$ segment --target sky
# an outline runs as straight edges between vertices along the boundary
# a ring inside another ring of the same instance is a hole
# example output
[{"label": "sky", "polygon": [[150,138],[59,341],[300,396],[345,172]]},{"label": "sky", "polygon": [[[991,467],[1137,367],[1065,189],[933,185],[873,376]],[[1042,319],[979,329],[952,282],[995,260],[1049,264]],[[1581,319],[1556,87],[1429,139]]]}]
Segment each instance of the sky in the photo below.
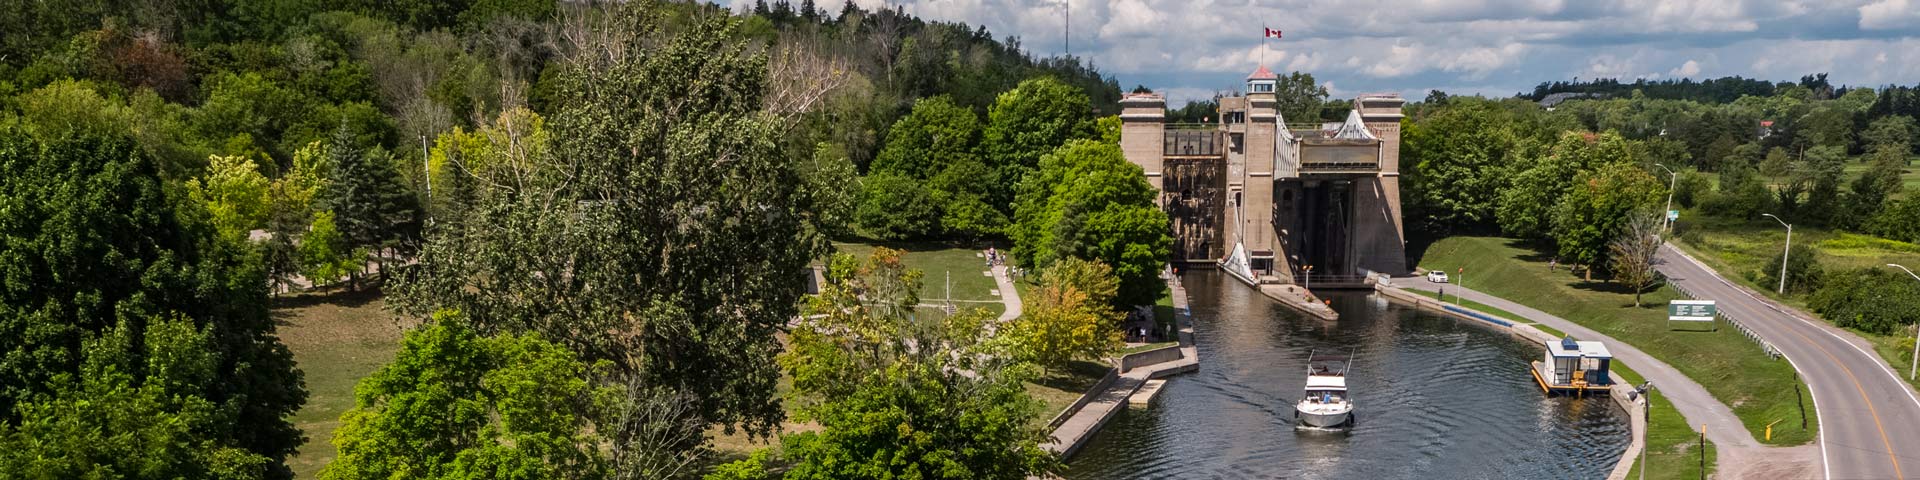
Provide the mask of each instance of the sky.
[{"label": "sky", "polygon": [[[1017,36],[1028,51],[1041,57],[1064,53],[1070,26],[1072,55],[1082,57],[1129,89],[1141,84],[1167,95],[1172,105],[1211,97],[1216,90],[1241,90],[1246,75],[1263,63],[1278,72],[1299,71],[1311,74],[1338,99],[1371,92],[1397,92],[1416,100],[1435,88],[1453,94],[1513,95],[1546,81],[1601,78],[1639,79],[1712,78],[1735,75],[1787,82],[1811,73],[1828,72],[1833,83],[1860,86],[1920,84],[1920,0],[1341,0],[1108,0],[851,0],[869,9],[895,4],[922,18],[984,25],[997,37]],[[837,13],[844,0],[816,0],[824,8]],[[1262,40],[1263,27],[1283,31],[1283,38]],[[1070,25],[1063,14],[1071,3]]]}]

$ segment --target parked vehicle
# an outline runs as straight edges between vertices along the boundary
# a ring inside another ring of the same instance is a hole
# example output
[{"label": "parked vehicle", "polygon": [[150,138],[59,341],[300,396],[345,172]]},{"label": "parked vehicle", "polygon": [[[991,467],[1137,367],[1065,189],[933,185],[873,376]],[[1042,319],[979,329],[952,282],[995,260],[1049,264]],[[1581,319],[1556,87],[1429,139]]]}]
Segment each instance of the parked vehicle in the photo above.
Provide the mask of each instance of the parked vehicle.
[{"label": "parked vehicle", "polygon": [[1434,283],[1449,283],[1449,276],[1443,271],[1433,270],[1427,271],[1427,280]]}]

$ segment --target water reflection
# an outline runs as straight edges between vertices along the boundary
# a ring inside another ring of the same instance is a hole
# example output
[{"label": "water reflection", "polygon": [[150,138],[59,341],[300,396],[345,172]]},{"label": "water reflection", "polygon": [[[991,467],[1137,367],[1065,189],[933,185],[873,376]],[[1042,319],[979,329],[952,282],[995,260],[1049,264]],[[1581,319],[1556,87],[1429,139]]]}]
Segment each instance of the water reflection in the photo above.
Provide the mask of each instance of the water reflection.
[{"label": "water reflection", "polygon": [[[1296,315],[1222,275],[1205,272],[1186,276],[1203,364],[1199,372],[1180,376],[1168,384],[1153,408],[1132,410],[1113,420],[1072,460],[1068,478],[1604,478],[1628,442],[1625,414],[1606,399],[1545,398],[1524,371],[1539,349],[1495,331],[1389,305],[1375,297],[1358,294],[1332,296],[1341,320],[1323,321]],[[1348,384],[1356,403],[1357,425],[1345,433],[1294,429],[1292,405],[1302,393],[1309,351],[1344,352],[1351,349],[1355,358]]]}]

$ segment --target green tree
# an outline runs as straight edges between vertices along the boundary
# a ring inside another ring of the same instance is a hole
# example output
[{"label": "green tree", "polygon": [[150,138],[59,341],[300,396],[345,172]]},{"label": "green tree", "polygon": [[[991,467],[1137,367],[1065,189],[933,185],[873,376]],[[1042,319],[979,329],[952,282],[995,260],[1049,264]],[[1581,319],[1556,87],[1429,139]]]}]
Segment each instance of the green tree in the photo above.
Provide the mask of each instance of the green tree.
[{"label": "green tree", "polygon": [[1898,151],[1903,156],[1911,153],[1915,145],[1920,142],[1920,128],[1913,117],[1902,115],[1891,115],[1876,119],[1871,123],[1866,131],[1861,134],[1862,143],[1871,151],[1887,150]]},{"label": "green tree", "polygon": [[[265,273],[250,248],[217,236],[204,207],[164,187],[154,160],[126,136],[83,134],[38,139],[14,127],[0,127],[0,206],[0,261],[0,315],[0,355],[9,360],[0,363],[0,424],[23,426],[29,412],[16,408],[27,403],[85,408],[80,385],[96,381],[110,391],[113,379],[96,377],[86,370],[85,343],[125,324],[127,338],[150,338],[151,318],[186,318],[213,340],[201,350],[218,357],[205,382],[168,385],[171,392],[204,399],[219,416],[191,421],[200,449],[234,448],[268,459],[268,476],[283,477],[289,473],[280,463],[300,442],[300,434],[287,419],[306,400],[301,377],[285,347],[274,336],[274,323],[268,313]],[[150,359],[122,364],[131,389],[147,383],[155,374]],[[128,423],[104,423],[86,428],[105,436],[130,435]],[[185,404],[168,404],[188,417]],[[20,434],[38,437],[40,430],[20,430]],[[88,422],[96,419],[63,419],[58,421]]]},{"label": "green tree", "polygon": [[1093,138],[1096,132],[1092,106],[1085,93],[1052,77],[1040,77],[1022,81],[1016,88],[1000,94],[989,109],[986,131],[980,148],[995,176],[976,180],[994,185],[986,201],[1004,209],[1012,202],[1016,187],[1028,173],[1039,167],[1041,157],[1072,140]]},{"label": "green tree", "polygon": [[1785,290],[1787,294],[1795,294],[1813,292],[1822,287],[1825,273],[1817,258],[1817,250],[1802,243],[1795,243],[1788,251],[1785,259],[1779,256],[1771,256],[1768,264],[1755,273],[1755,283],[1764,286],[1778,286],[1781,278],[1783,259],[1787,266],[1785,270],[1786,279]]},{"label": "green tree", "polygon": [[1890,201],[1867,225],[1867,231],[1883,237],[1908,242],[1920,242],[1920,200],[1908,198]]},{"label": "green tree", "polygon": [[[1552,148],[1526,166],[1501,193],[1496,211],[1502,231],[1521,238],[1542,239],[1556,237],[1555,206],[1578,185],[1578,173],[1606,164],[1617,163],[1635,164],[1645,158],[1640,144],[1614,133],[1595,134],[1580,132],[1567,132],[1562,134]],[[1604,242],[1614,236],[1609,232],[1597,238],[1597,248],[1604,248]]]},{"label": "green tree", "polygon": [[203,204],[212,216],[213,224],[222,235],[245,239],[251,230],[264,227],[271,208],[269,194],[270,185],[267,179],[259,173],[255,164],[251,159],[229,156],[211,156],[204,177],[187,181],[187,189],[191,198]]},{"label": "green tree", "polygon": [[[1402,166],[1405,185],[1402,196],[1407,205],[1407,218],[1421,229],[1435,232],[1495,225],[1501,194],[1525,164],[1526,141],[1529,136],[1524,130],[1532,123],[1520,117],[1507,105],[1476,97],[1456,97],[1448,100],[1444,108],[1437,108],[1406,120],[1402,138]],[[1542,179],[1528,178],[1531,183]]]},{"label": "green tree", "polygon": [[1769,177],[1780,177],[1788,174],[1792,168],[1792,160],[1787,151],[1783,148],[1772,148],[1768,152],[1758,167],[1761,174]]},{"label": "green tree", "polygon": [[862,179],[862,191],[855,217],[865,235],[884,240],[902,240],[928,237],[940,231],[941,217],[940,207],[922,183],[904,175],[891,172],[880,172]]},{"label": "green tree", "polygon": [[1800,221],[1823,225],[1834,223],[1843,215],[1842,185],[1846,158],[1844,147],[1834,146],[1819,146],[1808,150],[1794,176],[1793,183],[1808,188],[1805,202],[1791,212]]},{"label": "green tree", "polygon": [[939,320],[916,319],[904,305],[912,303],[911,288],[886,287],[917,284],[918,273],[900,266],[897,251],[878,248],[858,272],[837,272],[809,308],[818,314],[803,321],[791,331],[789,351],[779,358],[793,379],[796,418],[820,425],[820,430],[786,434],[781,439],[786,457],[794,463],[785,478],[798,479],[889,478],[1017,479],[1054,472],[1057,460],[1038,446],[1047,436],[1034,422],[1042,414],[1039,403],[1026,394],[1022,382],[1031,376],[1031,366],[1011,361],[1000,342],[989,341],[987,327],[994,315],[978,308]]},{"label": "green tree", "polygon": [[1901,149],[1887,148],[1875,150],[1868,158],[1869,168],[1852,182],[1846,199],[1847,205],[1844,212],[1835,221],[1836,226],[1847,229],[1857,229],[1880,214],[1889,198],[1899,194],[1903,188],[1907,152]]},{"label": "green tree", "polygon": [[341,415],[341,425],[332,440],[340,454],[320,476],[326,479],[447,478],[605,478],[610,464],[602,446],[609,431],[595,429],[620,397],[618,388],[596,384],[591,379],[607,366],[583,361],[572,350],[530,334],[484,337],[463,326],[452,313],[440,313],[434,322],[407,333],[393,361],[360,381],[355,391],[355,407]]},{"label": "green tree", "polygon": [[979,120],[971,110],[955,105],[949,97],[938,96],[918,100],[909,114],[893,124],[887,136],[886,144],[870,166],[871,173],[894,173],[918,180],[928,179],[946,170],[949,165],[973,159],[980,141],[981,129]]},{"label": "green tree", "polygon": [[463,217],[430,234],[417,262],[387,290],[399,311],[417,316],[441,309],[459,309],[463,321],[482,334],[534,332],[574,349],[587,361],[611,360],[625,382],[653,386],[690,398],[699,433],[711,424],[766,436],[784,416],[774,394],[779,376],[772,359],[780,347],[776,333],[798,313],[808,262],[831,247],[810,222],[815,211],[791,151],[781,149],[784,127],[762,110],[768,82],[766,59],[751,45],[737,41],[739,22],[716,10],[668,19],[673,11],[651,1],[616,6],[599,23],[589,22],[595,41],[552,73],[551,159],[515,171],[516,182],[481,187]]},{"label": "green tree", "polygon": [[331,211],[321,211],[314,214],[312,222],[299,242],[298,255],[302,273],[314,287],[324,287],[348,279],[363,267],[367,254],[366,250],[352,247],[336,226],[335,213]]},{"label": "green tree", "polygon": [[[164,317],[148,320],[138,342],[133,337],[135,329],[126,319],[84,344],[80,371],[59,374],[50,382],[55,394],[18,405],[19,425],[0,424],[0,469],[20,478],[176,478],[251,479],[268,478],[274,462],[262,454],[234,447],[209,433],[229,429],[235,415],[204,397],[200,389],[213,381],[222,362],[210,329],[195,327],[192,319]],[[144,378],[136,378],[136,372],[145,372]]]},{"label": "green tree", "polygon": [[1311,74],[1295,71],[1277,79],[1275,90],[1275,98],[1278,104],[1278,109],[1284,119],[1290,122],[1315,122],[1321,120],[1323,107],[1329,95],[1328,90],[1323,86],[1319,85]]},{"label": "green tree", "polygon": [[806,192],[817,209],[812,213],[816,218],[815,222],[828,234],[835,235],[851,232],[854,225],[854,215],[859,205],[862,189],[856,168],[844,150],[837,145],[823,142],[816,145],[812,155],[798,166],[799,174],[807,184]]},{"label": "green tree", "polygon": [[[1118,326],[1121,315],[1109,305],[1108,299],[1096,298],[1097,294],[1082,289],[1076,284],[1092,280],[1091,276],[1099,275],[1111,278],[1111,269],[1095,262],[1067,258],[1042,271],[1040,287],[1024,299],[1023,315],[1008,325],[1002,332],[1019,358],[1042,366],[1042,376],[1077,359],[1100,359],[1114,351],[1121,342],[1121,333]],[[1117,287],[1117,283],[1109,280],[1105,284]]]},{"label": "green tree", "polygon": [[1607,264],[1610,259],[1608,244],[1626,231],[1626,226],[1637,212],[1657,211],[1666,197],[1665,186],[1639,166],[1625,161],[1599,164],[1595,169],[1581,172],[1574,177],[1571,189],[1555,203],[1553,214],[1553,237],[1557,245],[1560,258],[1573,264],[1586,266],[1589,279],[1594,267]]},{"label": "green tree", "polygon": [[332,170],[329,180],[316,202],[315,208],[329,210],[336,216],[335,221],[348,249],[379,253],[373,260],[380,261],[390,254],[408,254],[418,242],[422,221],[420,217],[419,198],[405,185],[401,183],[391,155],[379,148],[365,149],[357,145],[346,129],[338,129],[326,148],[328,163]]},{"label": "green tree", "polygon": [[1143,305],[1152,303],[1160,290],[1159,273],[1172,249],[1167,216],[1156,207],[1156,191],[1146,183],[1139,167],[1127,162],[1117,145],[1079,139],[1042,158],[1039,170],[1022,182],[1016,206],[1016,223],[1009,229],[1015,243],[1014,256],[1028,268],[1042,268],[1067,257],[1096,260],[1113,267],[1120,280],[1117,305]]}]

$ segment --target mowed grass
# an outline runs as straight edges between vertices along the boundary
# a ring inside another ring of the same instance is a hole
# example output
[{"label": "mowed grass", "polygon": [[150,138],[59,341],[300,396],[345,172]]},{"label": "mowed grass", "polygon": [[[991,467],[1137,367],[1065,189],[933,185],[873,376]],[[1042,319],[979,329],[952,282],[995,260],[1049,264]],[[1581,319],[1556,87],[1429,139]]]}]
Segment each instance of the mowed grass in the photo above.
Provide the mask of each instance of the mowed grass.
[{"label": "mowed grass", "polygon": [[[1648,415],[1647,447],[1645,453],[1647,478],[1662,479],[1687,479],[1704,478],[1713,474],[1716,458],[1716,445],[1710,441],[1705,441],[1705,473],[1702,472],[1701,449],[1702,439],[1700,435],[1659,391],[1656,385],[1649,404]],[[1638,385],[1645,379],[1621,361],[1614,361],[1610,369],[1619,381]],[[1641,469],[1639,458],[1634,458],[1634,469],[1630,474],[1636,478]]]},{"label": "mowed grass", "polygon": [[[1000,296],[994,294],[998,287],[994,279],[987,274],[988,268],[983,253],[985,248],[974,248],[943,243],[895,243],[877,244],[855,243],[834,243],[839,252],[865,259],[878,245],[904,251],[902,261],[906,266],[923,272],[922,285],[919,295],[921,304],[937,304],[947,297],[947,280],[951,279],[952,298],[959,308],[984,308],[997,315],[1005,310]],[[1006,252],[1005,246],[1000,246],[1000,251]]]},{"label": "mowed grass", "polygon": [[[1633,307],[1633,295],[1621,286],[1596,279],[1590,282],[1564,268],[1548,271],[1549,256],[1535,251],[1515,240],[1491,237],[1452,237],[1435,242],[1425,252],[1420,266],[1452,272],[1466,267],[1463,286],[1537,308],[1635,346],[1686,374],[1731,408],[1755,438],[1762,438],[1767,424],[1776,420],[1801,418],[1801,404],[1797,394],[1802,385],[1788,361],[1766,356],[1758,346],[1727,325],[1717,331],[1673,330],[1665,319],[1667,301],[1686,298],[1667,285],[1644,294],[1641,307]],[[1799,445],[1813,440],[1817,427],[1811,420],[1805,430],[1795,422],[1787,429],[1776,427],[1771,445]]]},{"label": "mowed grass", "polygon": [[354,406],[354,388],[357,382],[391,360],[398,349],[404,326],[395,317],[384,310],[384,301],[377,291],[368,290],[355,293],[341,292],[291,294],[275,300],[272,315],[278,325],[278,335],[292,353],[303,374],[309,396],[305,405],[291,419],[308,439],[288,461],[297,478],[317,478],[319,471],[336,457],[336,450],[330,442],[342,414]]}]

